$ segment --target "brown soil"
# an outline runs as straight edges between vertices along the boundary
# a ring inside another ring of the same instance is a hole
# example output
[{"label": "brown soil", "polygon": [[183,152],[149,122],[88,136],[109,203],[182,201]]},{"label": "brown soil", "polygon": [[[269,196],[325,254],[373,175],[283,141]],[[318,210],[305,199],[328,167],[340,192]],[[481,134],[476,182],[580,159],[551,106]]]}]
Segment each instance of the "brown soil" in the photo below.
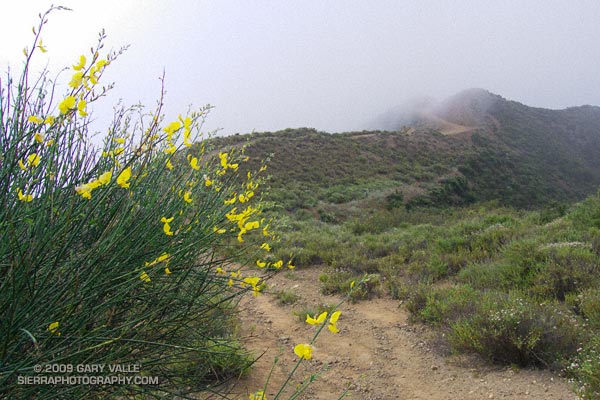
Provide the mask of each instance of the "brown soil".
[{"label": "brown soil", "polygon": [[[475,357],[441,355],[431,333],[422,325],[408,323],[408,314],[397,301],[389,298],[379,298],[354,304],[345,303],[340,307],[342,314],[337,324],[341,331],[334,335],[325,328],[316,341],[312,360],[303,362],[288,385],[289,389],[281,399],[288,399],[296,386],[314,374],[320,374],[301,398],[306,399],[337,399],[348,388],[348,399],[474,399],[577,399],[566,379],[547,371],[518,369],[494,366]],[[236,382],[232,390],[231,399],[248,399],[248,394],[262,388],[277,355],[280,361],[275,365],[266,393],[268,400],[272,400],[298,359],[293,352],[294,344],[308,343],[314,334],[315,327],[300,321],[293,310],[313,309],[319,304],[333,305],[340,301],[341,297],[321,295],[319,289],[319,269],[305,269],[281,273],[269,281],[269,292],[256,298],[249,296],[242,301],[240,314],[245,345],[256,355],[262,355],[249,375]],[[301,297],[294,305],[280,305],[275,293],[283,289],[292,290]]]}]

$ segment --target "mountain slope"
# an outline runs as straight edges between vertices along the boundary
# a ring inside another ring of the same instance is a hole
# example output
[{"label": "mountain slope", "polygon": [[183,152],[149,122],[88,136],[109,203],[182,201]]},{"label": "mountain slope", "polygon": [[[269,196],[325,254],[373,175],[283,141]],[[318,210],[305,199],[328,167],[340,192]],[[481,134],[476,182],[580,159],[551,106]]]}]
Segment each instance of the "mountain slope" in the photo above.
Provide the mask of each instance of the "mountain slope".
[{"label": "mountain slope", "polygon": [[578,200],[595,191],[600,183],[600,107],[585,106],[556,111],[526,106],[480,89],[469,89],[437,104],[427,100],[413,102],[410,106],[392,110],[382,117],[390,131],[368,131],[337,134],[329,134],[306,128],[293,129],[272,133],[262,133],[218,139],[221,145],[249,140],[248,153],[255,162],[274,154],[271,164],[272,186],[277,197],[290,209],[312,207],[320,201],[335,203],[400,193],[406,205],[455,205],[478,201],[497,200],[505,204],[528,208],[554,201]]}]

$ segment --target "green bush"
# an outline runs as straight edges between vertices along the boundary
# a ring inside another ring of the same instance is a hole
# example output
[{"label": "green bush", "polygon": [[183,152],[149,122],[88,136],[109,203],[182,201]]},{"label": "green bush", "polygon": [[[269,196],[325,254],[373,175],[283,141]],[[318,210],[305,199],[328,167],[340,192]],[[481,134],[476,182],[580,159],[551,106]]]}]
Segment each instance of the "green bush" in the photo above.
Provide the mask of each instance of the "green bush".
[{"label": "green bush", "polygon": [[468,286],[460,286],[437,289],[430,287],[424,287],[422,286],[417,288],[414,293],[409,296],[407,307],[416,319],[420,321],[437,325],[448,325],[453,322],[464,317],[468,317],[475,313],[480,296],[477,291]]},{"label": "green bush", "polygon": [[588,343],[578,349],[577,354],[572,361],[567,370],[570,376],[576,381],[577,385],[576,389],[583,399],[596,399],[600,398],[600,338],[595,337]]},{"label": "green bush", "polygon": [[523,287],[523,272],[519,265],[512,263],[508,263],[504,261],[497,261],[488,263],[473,263],[462,269],[457,275],[457,280],[462,283],[469,285],[480,290],[490,289],[501,290],[507,290]]},{"label": "green bush", "polygon": [[[89,141],[87,106],[98,101],[106,91],[97,84],[106,68],[116,60],[118,52],[101,57],[103,35],[88,57],[82,55],[74,66],[68,91],[60,96],[45,72],[38,79],[29,75],[29,62],[41,45],[40,32],[48,13],[43,15],[21,76],[0,81],[0,293],[0,398],[42,398],[125,397],[141,393],[165,396],[206,389],[221,380],[239,374],[249,363],[233,335],[231,309],[236,297],[248,290],[260,291],[259,278],[226,271],[229,260],[219,255],[229,239],[245,241],[247,253],[254,245],[247,232],[264,230],[265,240],[273,239],[260,219],[260,205],[253,195],[260,182],[255,171],[243,179],[236,172],[243,156],[238,148],[225,153],[215,149],[199,134],[208,106],[165,125],[160,106],[150,114],[139,107],[117,111],[100,150]],[[160,378],[153,385],[105,385],[89,386],[17,385],[17,376],[34,374],[34,365],[59,364],[92,364],[143,364],[142,375]]]},{"label": "green bush", "polygon": [[534,303],[516,293],[508,295],[490,292],[485,295],[473,317],[460,319],[451,324],[450,343],[455,351],[478,353],[495,362],[525,366],[535,366],[559,368],[564,366],[567,359],[574,355],[582,338],[578,329],[578,323],[565,308],[557,304],[542,304]]},{"label": "green bush", "polygon": [[544,299],[556,299],[564,301],[566,296],[571,293],[576,293],[586,288],[597,286],[600,282],[598,277],[600,258],[589,249],[585,244],[575,242],[573,243],[560,243],[544,247],[545,259],[538,267],[536,272],[531,276],[531,286],[530,290],[533,296]]},{"label": "green bush", "polygon": [[567,296],[566,303],[573,307],[576,312],[583,317],[591,329],[595,330],[600,329],[600,288],[586,289],[580,293]]}]

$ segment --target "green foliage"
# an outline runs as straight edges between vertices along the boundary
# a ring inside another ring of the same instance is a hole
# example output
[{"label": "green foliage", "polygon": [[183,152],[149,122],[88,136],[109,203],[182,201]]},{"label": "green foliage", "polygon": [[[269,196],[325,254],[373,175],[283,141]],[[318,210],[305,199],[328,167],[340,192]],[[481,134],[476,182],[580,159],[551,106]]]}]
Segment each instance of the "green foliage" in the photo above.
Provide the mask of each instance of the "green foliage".
[{"label": "green foliage", "polygon": [[396,208],[400,208],[404,203],[404,197],[403,193],[397,190],[396,191],[386,196],[386,200],[387,202],[386,207],[389,211]]},{"label": "green foliage", "polygon": [[576,294],[574,293],[567,295],[565,303],[572,307],[577,314],[582,316],[591,329],[600,330],[600,289],[596,287],[594,288],[586,289]]},{"label": "green foliage", "polygon": [[[352,281],[365,274],[373,277],[374,289],[361,288],[353,293],[356,301],[387,289],[393,297],[404,300],[416,320],[435,325],[452,337],[457,350],[478,352],[498,362],[545,366],[563,365],[568,357],[573,357],[573,342],[597,336],[600,247],[600,192],[594,194],[600,184],[600,135],[600,110],[596,107],[579,107],[558,111],[532,108],[485,93],[451,107],[439,118],[477,127],[466,134],[444,135],[423,125],[397,132],[357,132],[332,135],[305,128],[249,135],[248,154],[257,161],[267,154],[286,154],[270,168],[272,191],[296,220],[283,235],[283,246],[297,254],[297,266],[325,265],[329,267],[320,279],[324,293],[348,293]],[[500,304],[510,308],[514,315],[501,314]],[[229,145],[240,139],[221,139]],[[487,107],[477,107],[482,97]]]},{"label": "green foliage", "polygon": [[436,325],[449,324],[457,320],[464,318],[469,317],[475,313],[480,296],[478,291],[467,286],[461,286],[445,288],[436,290],[429,286],[421,286],[414,291],[410,296],[407,303],[407,308],[414,316],[418,320]]},{"label": "green foliage", "polygon": [[597,399],[600,395],[600,339],[595,337],[589,342],[577,350],[577,355],[567,369],[568,373],[576,380],[577,384],[576,389],[583,399]]},{"label": "green foliage", "polygon": [[[247,290],[227,285],[230,277],[216,272],[230,262],[221,252],[239,230],[225,201],[250,183],[234,172],[240,153],[233,150],[218,157],[207,141],[197,140],[208,106],[165,126],[160,107],[149,114],[140,107],[117,110],[101,149],[95,148],[89,140],[87,105],[100,99],[105,91],[95,86],[106,66],[115,61],[118,54],[112,53],[100,60],[103,35],[87,61],[81,57],[81,72],[76,72],[63,98],[44,72],[38,80],[29,75],[29,61],[37,48],[42,21],[21,76],[0,81],[0,233],[0,398],[44,398],[125,397],[141,394],[157,396],[182,396],[206,389],[245,370],[250,362],[236,339],[232,309],[238,296]],[[160,378],[155,384],[142,386],[126,385],[59,386],[49,385],[17,385],[17,376],[32,376],[34,365],[50,364],[142,364],[142,375]],[[258,212],[257,197],[245,204]],[[183,133],[185,145],[174,141]],[[186,146],[196,140],[197,146]],[[235,281],[245,279],[238,274]]]},{"label": "green foliage", "polygon": [[480,299],[475,313],[467,318],[461,318],[452,323],[449,339],[454,349],[460,351],[475,352],[495,362],[525,366],[535,365],[544,367],[563,368],[567,359],[575,354],[582,338],[578,328],[578,321],[558,304],[540,304],[532,302],[517,293],[505,294],[494,292],[486,292]]},{"label": "green foliage", "polygon": [[284,305],[288,305],[293,304],[299,299],[299,295],[294,291],[289,289],[283,289],[276,292],[276,297],[278,301],[279,304]]}]

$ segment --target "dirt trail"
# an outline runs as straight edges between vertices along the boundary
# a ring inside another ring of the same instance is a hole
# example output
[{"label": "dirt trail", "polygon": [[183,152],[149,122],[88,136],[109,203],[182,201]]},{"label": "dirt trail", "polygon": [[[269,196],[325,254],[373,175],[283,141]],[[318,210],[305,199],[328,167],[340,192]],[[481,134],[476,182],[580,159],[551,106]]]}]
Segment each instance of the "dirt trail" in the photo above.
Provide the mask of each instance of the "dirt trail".
[{"label": "dirt trail", "polygon": [[[301,398],[310,399],[336,399],[349,387],[348,398],[369,400],[380,399],[513,399],[577,399],[565,379],[546,371],[522,370],[491,366],[473,357],[445,357],[431,350],[427,337],[431,337],[423,326],[408,324],[408,313],[399,306],[399,302],[385,297],[355,304],[345,303],[341,306],[342,315],[337,324],[341,330],[336,336],[325,328],[317,340],[312,360],[301,365],[291,380],[289,394],[302,380],[319,371],[323,371]],[[318,269],[307,269],[281,273],[269,281],[269,291],[274,293],[282,289],[294,290],[301,298],[291,306],[279,305],[276,296],[267,294],[254,298],[248,296],[241,305],[242,332],[245,336],[245,345],[257,355],[264,353],[248,376],[236,383],[234,399],[248,399],[248,394],[262,387],[276,356],[280,355],[266,393],[269,400],[273,399],[278,389],[293,367],[297,359],[293,352],[293,346],[298,343],[309,343],[316,328],[300,321],[293,311],[314,308],[318,304],[336,304],[342,298],[321,295],[319,291]]]}]

